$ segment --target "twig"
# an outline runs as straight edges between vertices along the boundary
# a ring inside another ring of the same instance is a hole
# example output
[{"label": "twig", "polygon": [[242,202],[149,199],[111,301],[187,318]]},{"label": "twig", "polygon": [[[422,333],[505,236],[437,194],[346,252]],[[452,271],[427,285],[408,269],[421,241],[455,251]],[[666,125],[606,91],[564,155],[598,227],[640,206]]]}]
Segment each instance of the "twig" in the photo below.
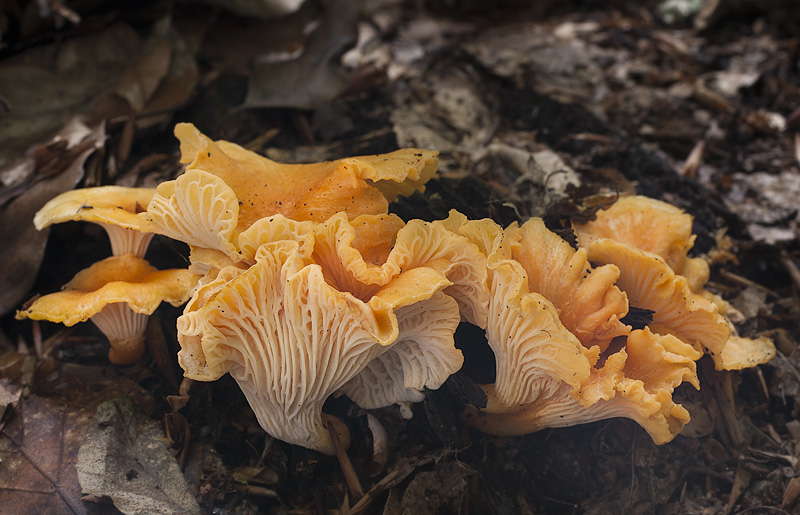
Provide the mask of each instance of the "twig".
[{"label": "twig", "polygon": [[798,289],[800,289],[800,270],[794,262],[790,255],[784,250],[781,254],[781,261],[787,271]]},{"label": "twig", "polygon": [[357,501],[364,497],[364,492],[357,475],[335,429],[333,422],[329,420],[327,424],[328,430],[338,459],[349,490],[355,501]]},{"label": "twig", "polygon": [[362,512],[369,507],[372,502],[384,492],[392,488],[403,481],[418,468],[438,460],[447,455],[457,452],[449,449],[444,450],[419,458],[401,460],[386,476],[366,493],[347,513],[347,515],[355,515]]},{"label": "twig", "polygon": [[749,279],[746,278],[724,269],[721,269],[719,273],[720,276],[729,281],[742,286],[755,288],[774,298],[781,298],[778,294],[772,290]]}]

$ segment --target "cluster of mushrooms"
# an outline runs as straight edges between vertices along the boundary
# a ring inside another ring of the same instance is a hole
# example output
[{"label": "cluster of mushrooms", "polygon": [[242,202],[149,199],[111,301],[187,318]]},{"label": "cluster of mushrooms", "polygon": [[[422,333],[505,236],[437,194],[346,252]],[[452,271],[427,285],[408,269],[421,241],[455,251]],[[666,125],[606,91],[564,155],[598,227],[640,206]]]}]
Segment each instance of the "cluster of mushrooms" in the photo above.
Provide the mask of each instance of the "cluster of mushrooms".
[{"label": "cluster of mushrooms", "polygon": [[[693,244],[692,217],[669,204],[644,197],[623,197],[586,224],[574,224],[577,250],[537,219],[503,228],[490,219],[470,220],[454,210],[446,220],[405,222],[388,212],[388,202],[422,189],[439,166],[436,152],[408,148],[388,154],[301,165],[282,165],[227,141],[211,141],[190,124],[178,124],[174,131],[180,142],[184,174],[153,189],[103,187],[71,191],[48,202],[34,219],[38,228],[73,219],[100,223],[110,235],[114,255],[79,273],[63,290],[37,299],[16,316],[72,324],[90,319],[110,338],[112,363],[131,363],[142,357],[145,318],[163,301],[186,306],[178,320],[179,362],[187,378],[211,382],[228,373],[237,381],[265,431],[278,439],[331,454],[334,448],[322,408],[328,396],[343,394],[365,410],[398,404],[410,415],[409,403],[422,401],[425,389],[437,389],[463,365],[464,357],[453,341],[458,323],[467,322],[484,329],[496,362],[496,383],[482,386],[488,399],[485,408],[468,407],[463,420],[484,432],[508,436],[616,417],[633,418],[660,444],[672,440],[690,419],[686,409],[672,400],[673,390],[684,381],[699,389],[696,361],[708,353],[718,370],[737,370],[767,362],[776,352],[770,340],[737,337],[725,316],[726,302],[703,288],[710,272],[705,260],[686,256]],[[141,257],[153,232],[188,243],[191,265],[185,270],[155,270]],[[624,322],[632,306],[651,315],[636,329]],[[337,420],[337,428],[346,440],[347,427]]]}]

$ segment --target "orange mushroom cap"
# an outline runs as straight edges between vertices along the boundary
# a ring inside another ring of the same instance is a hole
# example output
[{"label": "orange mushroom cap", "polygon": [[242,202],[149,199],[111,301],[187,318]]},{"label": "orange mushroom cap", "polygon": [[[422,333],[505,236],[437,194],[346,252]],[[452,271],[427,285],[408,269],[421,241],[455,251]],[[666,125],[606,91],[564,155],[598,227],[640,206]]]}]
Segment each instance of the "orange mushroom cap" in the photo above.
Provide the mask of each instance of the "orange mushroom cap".
[{"label": "orange mushroom cap", "polygon": [[293,219],[322,221],[339,212],[346,212],[351,216],[386,213],[388,204],[400,195],[406,195],[424,189],[424,184],[433,176],[438,166],[437,152],[417,149],[403,149],[388,154],[347,158],[337,161],[309,164],[286,164],[278,163],[227,141],[213,141],[198,131],[192,124],[176,124],[175,133],[181,142],[181,161],[187,164],[187,170],[202,169],[220,177],[234,192],[241,205],[239,225],[242,230],[261,218],[279,213]]},{"label": "orange mushroom cap", "polygon": [[529,290],[542,294],[557,308],[561,323],[587,347],[598,345],[603,352],[614,337],[626,335],[630,332],[630,327],[620,321],[628,312],[628,301],[626,295],[614,284],[621,273],[615,265],[605,265],[595,268],[590,265],[585,248],[574,250],[570,245],[556,234],[546,228],[542,220],[535,218],[526,222],[520,227],[512,226],[506,230],[507,239],[512,247],[512,257],[526,270]]},{"label": "orange mushroom cap", "polygon": [[675,274],[660,256],[608,239],[600,239],[593,242],[588,249],[590,258],[593,262],[614,264],[622,271],[618,284],[627,295],[632,306],[653,311],[653,321],[648,326],[661,333],[671,333],[711,355],[718,370],[723,368],[722,352],[730,335],[729,323],[719,314],[717,305],[702,296],[692,292],[685,277]]},{"label": "orange mushroom cap", "polygon": [[186,302],[199,277],[185,270],[176,269],[159,271],[151,266],[143,259],[131,254],[107,258],[80,272],[58,292],[46,295],[37,299],[26,309],[17,312],[17,319],[27,318],[62,323],[68,326],[91,319],[109,339],[111,346],[109,358],[113,363],[126,364],[138,360],[144,351],[144,343],[142,339],[148,316],[164,301],[176,306]]},{"label": "orange mushroom cap", "polygon": [[692,233],[693,217],[682,210],[665,202],[642,196],[622,196],[607,209],[597,212],[596,219],[583,224],[573,224],[581,246],[587,248],[596,240],[605,238],[614,240],[660,256],[675,273],[685,276],[694,292],[699,293],[709,277],[709,266],[703,258],[688,258],[687,254],[692,247],[696,237]]},{"label": "orange mushroom cap", "polygon": [[238,235],[263,218],[280,213],[290,219],[322,222],[343,211],[351,219],[363,214],[387,214],[389,201],[422,189],[438,168],[437,152],[414,149],[405,149],[387,154],[349,158],[337,161],[308,164],[281,164],[225,141],[213,141],[201,133],[192,124],[178,124],[174,132],[181,142],[182,162],[188,164],[185,173],[177,179],[160,184],[146,212],[141,214],[140,221],[149,230],[198,246],[220,250],[236,261],[245,259],[239,254]]},{"label": "orange mushroom cap", "polygon": [[35,215],[34,222],[37,229],[41,230],[53,224],[71,221],[84,221],[96,223],[105,229],[109,237],[114,256],[130,253],[143,257],[153,234],[144,232],[137,215],[144,210],[157,190],[149,188],[133,188],[117,186],[102,186],[102,187],[78,189],[65,192],[47,202]]}]

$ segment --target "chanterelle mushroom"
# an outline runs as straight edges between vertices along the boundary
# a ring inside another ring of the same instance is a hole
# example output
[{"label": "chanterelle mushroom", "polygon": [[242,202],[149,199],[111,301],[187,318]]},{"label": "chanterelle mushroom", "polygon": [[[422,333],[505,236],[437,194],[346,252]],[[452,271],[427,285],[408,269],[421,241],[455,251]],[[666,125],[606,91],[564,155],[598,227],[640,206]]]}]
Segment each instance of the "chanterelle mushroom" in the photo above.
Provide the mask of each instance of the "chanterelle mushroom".
[{"label": "chanterelle mushroom", "polygon": [[[327,283],[321,266],[309,261],[310,252],[294,239],[260,244],[253,265],[245,271],[228,267],[219,272],[230,275],[216,285],[208,284],[207,302],[194,304],[179,320],[180,362],[188,378],[209,381],[229,372],[239,384],[264,429],[278,439],[329,453],[334,452],[320,410],[326,398],[364,370],[373,359],[399,346],[409,350],[395,353],[402,363],[396,371],[406,388],[420,390],[426,387],[436,387],[461,365],[461,354],[453,345],[452,335],[459,318],[457,304],[440,290],[451,283],[436,269],[419,267],[400,274],[380,289],[366,302]],[[381,398],[382,403],[408,399],[406,393],[393,390]],[[197,293],[207,295],[202,287]]]},{"label": "chanterelle mushroom", "polygon": [[278,213],[295,220],[323,221],[343,211],[350,219],[363,214],[388,214],[388,202],[421,189],[438,168],[437,152],[415,149],[403,149],[388,154],[347,158],[336,161],[308,164],[281,164],[227,141],[213,141],[201,133],[192,124],[178,124],[174,132],[181,142],[182,162],[188,164],[185,174],[176,180],[161,184],[146,213],[141,214],[142,224],[155,232],[196,245],[219,249],[238,261],[237,235],[261,219]]},{"label": "chanterelle mushroom", "polygon": [[524,223],[521,227],[511,226],[505,230],[505,244],[511,246],[511,257],[521,264],[527,275],[529,290],[543,295],[557,308],[561,323],[588,348],[598,344],[603,352],[614,337],[627,335],[631,328],[620,321],[628,312],[628,299],[615,284],[621,272],[614,264],[594,267],[588,262],[586,249],[575,250],[559,236],[546,228],[542,220],[535,218]]},{"label": "chanterelle mushroom", "polygon": [[[529,222],[521,228],[513,226],[503,232],[492,222],[484,220],[463,223],[459,230],[488,250],[488,266],[491,284],[487,339],[496,356],[496,383],[484,387],[488,398],[487,408],[465,414],[469,423],[487,432],[504,435],[526,434],[547,427],[560,427],[620,416],[634,419],[646,429],[657,443],[666,442],[676,435],[688,420],[688,413],[672,401],[672,390],[684,380],[696,384],[695,362],[700,353],[673,336],[659,336],[647,331],[634,331],[626,336],[627,328],[618,333],[627,343],[623,348],[606,356],[601,366],[599,346],[587,347],[560,322],[558,309],[542,294],[532,291],[534,286],[553,296],[563,306],[569,305],[564,292],[584,292],[601,299],[608,297],[625,298],[605,280],[590,281],[585,269],[578,276],[570,277],[569,264],[586,264],[586,255],[563,247],[556,241],[547,242],[550,238],[538,221]],[[554,286],[557,280],[544,275],[547,259],[552,259],[566,286],[561,289]],[[590,308],[587,312],[604,313],[605,320],[617,320],[617,316],[624,313],[624,303],[612,310]],[[587,298],[578,301],[590,307],[595,304]],[[535,238],[527,241],[520,234]]]},{"label": "chanterelle mushroom", "polygon": [[694,358],[700,357],[691,347],[672,336],[658,336],[646,329],[633,331],[627,337],[626,347],[608,357],[602,368],[593,370],[577,389],[567,382],[553,382],[528,403],[513,406],[501,398],[493,384],[484,387],[488,398],[487,407],[479,412],[473,409],[466,414],[468,423],[485,432],[503,436],[513,436],[526,434],[550,427],[563,427],[611,418],[622,417],[632,419],[645,429],[657,445],[669,442],[680,432],[689,420],[689,413],[672,399],[673,390],[684,381],[698,387]]},{"label": "chanterelle mushroom", "polygon": [[[420,286],[426,282],[447,294],[440,299],[432,299],[427,303],[439,306],[456,301],[462,318],[483,326],[487,317],[488,289],[486,282],[485,255],[465,237],[455,234],[446,227],[447,221],[425,222],[415,220],[406,225],[394,215],[362,215],[350,221],[343,212],[322,223],[292,221],[278,215],[260,220],[239,236],[240,247],[245,256],[249,256],[263,244],[287,238],[302,242],[299,251],[304,258],[320,266],[326,282],[339,291],[344,291],[365,302],[374,303],[376,294],[386,302],[391,292],[408,302],[412,302],[411,291],[418,290],[423,301],[432,294]],[[452,337],[458,317],[449,317],[453,325],[446,325],[447,317],[443,317],[430,327],[429,306],[423,310],[416,304],[401,309],[405,320],[410,320],[415,309],[414,325],[402,324],[398,340],[369,363],[364,370],[340,390],[362,407],[371,408],[392,404],[419,401],[422,397],[420,384],[436,389],[453,372],[460,367],[461,353],[443,353],[440,347],[434,347],[437,355],[424,358],[428,348],[421,343],[438,329],[440,338]],[[436,360],[444,364],[434,370],[429,364]],[[416,378],[427,377],[432,378],[421,383]],[[438,277],[445,277],[448,283],[439,282]]]},{"label": "chanterelle mushroom", "polygon": [[688,258],[687,253],[695,239],[691,233],[692,217],[679,209],[664,202],[644,197],[635,196],[621,198],[608,209],[598,212],[596,221],[574,226],[581,244],[588,248],[590,260],[602,263],[613,263],[623,271],[618,284],[628,295],[633,306],[653,311],[653,322],[648,325],[656,331],[672,333],[711,355],[718,370],[737,370],[768,362],[775,354],[775,347],[767,338],[749,339],[731,335],[728,322],[719,311],[727,305],[724,301],[704,289],[709,273],[708,264],[702,258]]},{"label": "chanterelle mushroom", "polygon": [[36,229],[41,230],[53,224],[71,221],[84,221],[96,223],[103,227],[108,234],[114,256],[118,256],[130,253],[143,258],[153,234],[142,230],[137,214],[143,212],[157,190],[149,188],[133,188],[117,186],[101,186],[101,187],[72,190],[59,195],[48,202],[38,211],[34,218]]},{"label": "chanterelle mushroom", "polygon": [[27,318],[61,323],[70,326],[90,319],[108,338],[111,345],[109,356],[111,363],[122,364],[133,363],[141,357],[144,351],[143,337],[148,317],[164,300],[177,307],[186,302],[198,279],[197,275],[181,269],[159,271],[151,266],[143,259],[130,254],[104,259],[81,271],[58,292],[46,295],[37,299],[26,309],[17,312],[17,319]]},{"label": "chanterelle mushroom", "polygon": [[708,279],[709,271],[707,263],[701,258],[688,258],[687,254],[692,247],[696,237],[692,233],[693,217],[671,204],[644,196],[623,196],[606,209],[598,211],[595,219],[584,224],[573,224],[581,247],[588,247],[597,239],[608,238],[660,256],[675,273],[686,277],[692,290],[697,294]]}]

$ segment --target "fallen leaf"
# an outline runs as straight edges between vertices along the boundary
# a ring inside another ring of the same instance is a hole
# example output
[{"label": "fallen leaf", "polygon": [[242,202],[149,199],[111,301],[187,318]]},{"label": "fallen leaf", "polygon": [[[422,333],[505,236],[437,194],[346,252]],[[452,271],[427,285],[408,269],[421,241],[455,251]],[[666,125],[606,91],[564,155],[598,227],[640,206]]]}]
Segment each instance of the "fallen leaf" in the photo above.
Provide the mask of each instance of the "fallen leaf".
[{"label": "fallen leaf", "polygon": [[[36,182],[7,204],[0,209],[0,237],[5,249],[0,255],[0,268],[4,271],[0,277],[0,314],[4,314],[19,305],[29,293],[34,282],[43,256],[49,230],[37,231],[33,224],[34,214],[50,199],[63,192],[72,189],[80,181],[84,174],[84,164],[89,155],[104,145],[105,135],[103,126],[90,130],[84,126],[76,127],[69,124],[63,129],[62,134],[83,129],[83,141],[87,147],[76,156],[66,154],[71,160],[61,164],[63,171],[56,175]],[[47,163],[41,163],[39,169],[33,171],[33,178],[43,166],[54,165],[52,161]],[[55,155],[52,160],[57,161],[63,156]]]},{"label": "fallen leaf", "polygon": [[357,38],[358,11],[354,3],[343,0],[335,0],[328,4],[318,28],[311,33],[303,54],[295,60],[277,63],[261,59],[253,65],[253,74],[250,81],[244,107],[291,107],[301,109],[313,109],[330,101],[338,96],[346,85],[347,75],[340,59],[344,52],[355,45]]},{"label": "fallen leaf", "polygon": [[197,66],[195,53],[187,42],[178,31],[171,26],[166,37],[172,49],[168,70],[150,96],[137,121],[137,128],[143,128],[163,122],[170,116],[172,111],[184,105],[191,97],[197,84],[199,74]]},{"label": "fallen leaf", "polygon": [[20,400],[22,389],[20,385],[11,384],[9,380],[5,378],[0,379],[0,431],[4,426],[6,415],[11,412]]},{"label": "fallen leaf", "polygon": [[165,436],[160,425],[148,419],[136,409],[133,402],[128,397],[119,397],[100,404],[78,454],[77,474],[83,491],[97,497],[109,497],[120,511],[126,514],[175,514],[180,513],[201,514],[199,505],[189,490],[185,479],[175,459],[165,445]]},{"label": "fallen leaf", "polygon": [[149,402],[147,395],[139,386],[123,378],[107,383],[106,387],[97,391],[78,382],[72,383],[69,388],[58,390],[64,394],[51,397],[32,395],[19,401],[14,415],[3,428],[0,438],[0,512],[19,514],[76,514],[93,513],[81,502],[82,494],[75,466],[78,460],[79,448],[92,421],[92,417],[99,403],[110,396],[124,395],[135,399],[144,406]]},{"label": "fallen leaf", "polygon": [[77,455],[78,444],[89,419],[89,413],[78,411],[66,410],[58,400],[32,396],[21,403],[17,417],[8,424],[0,437],[0,456],[4,465],[0,469],[0,504],[7,513],[86,513],[80,500],[81,493],[74,467]]},{"label": "fallen leaf", "polygon": [[141,112],[146,104],[158,87],[161,81],[168,73],[172,52],[172,45],[168,38],[163,35],[156,33],[149,39],[140,52],[131,59],[123,72],[114,88],[114,93],[125,99],[135,112]]},{"label": "fallen leaf", "polygon": [[0,167],[6,166],[9,161],[23,155],[29,147],[45,139],[62,127],[66,118],[79,114],[91,114],[88,124],[125,113],[119,111],[119,103],[125,108],[125,102],[119,101],[114,110],[108,110],[103,106],[127,62],[142,44],[140,38],[132,28],[124,24],[116,24],[105,30],[51,45],[37,47],[5,60],[0,65],[0,93],[8,102],[9,112],[0,111]]}]

